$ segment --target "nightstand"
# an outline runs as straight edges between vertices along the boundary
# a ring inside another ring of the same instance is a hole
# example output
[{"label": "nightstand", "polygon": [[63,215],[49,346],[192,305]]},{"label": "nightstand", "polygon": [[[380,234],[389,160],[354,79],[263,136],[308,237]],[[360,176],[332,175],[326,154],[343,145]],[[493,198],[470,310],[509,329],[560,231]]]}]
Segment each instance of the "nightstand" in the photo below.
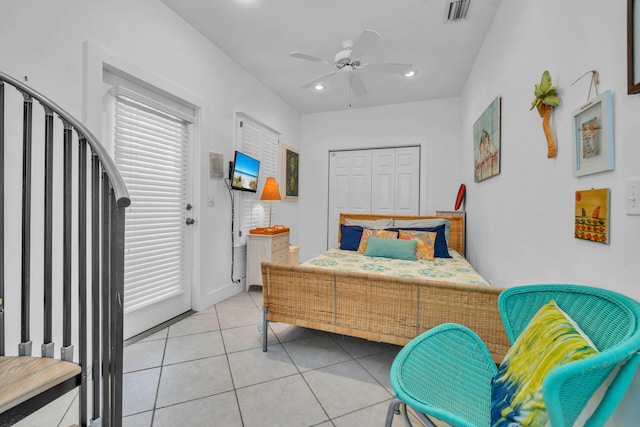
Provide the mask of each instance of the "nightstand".
[{"label": "nightstand", "polygon": [[288,261],[289,265],[299,265],[299,251],[300,247],[291,245],[290,247],[289,245],[289,250]]},{"label": "nightstand", "polygon": [[248,291],[251,285],[262,285],[261,262],[267,262],[285,264],[289,264],[289,232],[272,235],[252,234],[247,234],[247,258],[246,291]]}]

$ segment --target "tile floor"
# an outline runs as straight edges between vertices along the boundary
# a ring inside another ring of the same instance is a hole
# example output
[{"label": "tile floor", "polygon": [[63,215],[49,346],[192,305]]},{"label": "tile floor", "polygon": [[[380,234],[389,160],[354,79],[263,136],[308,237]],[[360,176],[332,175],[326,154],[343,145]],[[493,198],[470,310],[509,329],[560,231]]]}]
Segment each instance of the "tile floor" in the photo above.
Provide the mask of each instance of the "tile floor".
[{"label": "tile floor", "polygon": [[[234,427],[283,426],[383,426],[389,401],[393,396],[388,377],[391,364],[400,347],[275,323],[270,324],[268,353],[263,352],[258,327],[262,295],[259,288],[247,293],[240,293],[206,310],[194,314],[126,347],[124,353],[124,372],[123,425],[127,427],[172,426],[184,425]],[[67,426],[77,423],[77,391],[73,391],[17,424],[18,427]],[[401,417],[395,417],[394,426],[403,425]]]}]

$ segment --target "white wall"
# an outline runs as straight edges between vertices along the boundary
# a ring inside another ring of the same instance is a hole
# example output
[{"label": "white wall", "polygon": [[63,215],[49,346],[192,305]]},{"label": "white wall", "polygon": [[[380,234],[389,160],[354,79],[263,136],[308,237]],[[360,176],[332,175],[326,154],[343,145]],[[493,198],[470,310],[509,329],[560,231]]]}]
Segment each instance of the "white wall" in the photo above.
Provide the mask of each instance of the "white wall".
[{"label": "white wall", "polygon": [[[625,179],[640,176],[640,145],[637,140],[639,131],[640,96],[626,94],[626,2],[528,0],[515,2],[503,0],[462,95],[462,180],[467,183],[468,255],[478,270],[495,284],[508,287],[520,284],[549,282],[587,284],[618,291],[640,300],[640,261],[640,216],[625,215]],[[572,175],[573,161],[572,112],[587,100],[589,78],[570,84],[592,68],[600,72],[600,92],[611,88],[614,98],[615,170],[577,178]],[[502,159],[500,175],[478,183],[473,183],[472,129],[474,121],[497,95],[502,96]],[[611,224],[610,245],[605,245],[573,238],[573,217],[576,189],[611,188]],[[550,71],[553,81],[560,89],[561,106],[554,110],[554,127],[558,142],[558,157],[547,160],[545,139],[537,111],[529,111],[534,89],[545,69]],[[640,378],[638,374],[624,402],[609,423],[613,426],[636,425],[639,418]]]},{"label": "white wall", "polygon": [[[571,282],[594,285],[622,292],[640,300],[638,252],[640,248],[640,216],[625,215],[625,180],[640,175],[640,146],[637,142],[640,97],[626,95],[626,5],[621,2],[603,4],[595,0],[556,2],[548,1],[503,2],[466,85],[462,99],[462,176],[467,185],[467,206],[470,258],[483,275],[497,285],[510,286],[522,283],[551,282]],[[600,72],[600,91],[612,89],[614,100],[615,170],[581,177],[573,178],[573,157],[572,112],[586,102],[589,86],[589,77],[571,85],[582,74],[593,69]],[[472,125],[491,100],[498,95],[502,96],[502,152],[501,175],[473,184]],[[611,188],[611,217],[610,244],[606,245],[575,239],[573,235],[575,190]],[[529,109],[534,89],[545,69],[550,71],[553,81],[560,89],[561,106],[554,110],[554,127],[558,142],[558,157],[553,159],[546,158],[546,142],[538,113]]]},{"label": "white wall", "polygon": [[[327,217],[328,151],[332,149],[421,143],[427,154],[422,160],[425,185],[420,213],[429,214],[438,209],[451,209],[460,182],[467,184],[468,257],[479,271],[496,285],[507,287],[531,283],[575,283],[598,286],[620,292],[640,300],[640,262],[636,259],[640,249],[640,216],[625,215],[625,180],[640,176],[640,145],[636,141],[639,130],[640,95],[627,96],[626,91],[626,3],[622,2],[529,0],[517,2],[503,1],[465,87],[461,98],[303,116],[302,121],[301,222],[302,258],[309,258],[324,249]],[[577,178],[573,177],[573,147],[572,112],[587,101],[589,77],[571,85],[577,78],[593,68],[600,72],[600,92],[611,89],[614,96],[615,170]],[[502,143],[501,174],[479,183],[473,183],[473,124],[496,96],[502,96]],[[573,235],[576,190],[604,187],[611,189],[611,217],[610,244],[606,245],[575,239]],[[553,123],[558,142],[558,157],[547,159],[546,142],[537,111],[529,111],[534,89],[545,69],[549,70],[562,98],[562,105],[555,109]],[[610,421],[611,426],[636,425],[639,417],[640,375],[636,375],[623,402]]]},{"label": "white wall", "polygon": [[432,214],[437,210],[453,209],[459,183],[460,103],[458,97],[457,98],[392,105],[381,107],[304,115],[302,119],[300,194],[300,259],[305,260],[326,250],[327,238],[328,192],[328,163],[330,150],[384,147],[407,145],[421,145],[421,193],[420,214]]},{"label": "white wall", "polygon": [[[199,137],[194,155],[196,190],[193,202],[197,222],[193,231],[200,240],[193,254],[199,257],[199,269],[195,271],[196,290],[193,296],[194,308],[202,309],[243,289],[242,285],[231,285],[230,198],[222,181],[208,179],[208,151],[223,152],[225,164],[232,159],[234,138],[234,112],[243,111],[282,133],[282,141],[295,147],[299,138],[299,114],[239,66],[158,0],[54,0],[48,1],[26,0],[17,2],[4,2],[0,16],[0,70],[16,77],[28,76],[28,83],[78,118],[85,119],[96,136],[101,134],[98,108],[88,100],[87,111],[83,111],[84,94],[83,85],[83,42],[88,42],[121,64],[127,64],[159,84],[174,88],[181,93],[201,102]],[[296,241],[297,219],[297,205],[283,205],[280,221],[290,226],[294,232],[292,240]],[[91,83],[102,79],[88,76],[88,92],[99,90]],[[215,196],[215,207],[206,207],[207,195]]]}]

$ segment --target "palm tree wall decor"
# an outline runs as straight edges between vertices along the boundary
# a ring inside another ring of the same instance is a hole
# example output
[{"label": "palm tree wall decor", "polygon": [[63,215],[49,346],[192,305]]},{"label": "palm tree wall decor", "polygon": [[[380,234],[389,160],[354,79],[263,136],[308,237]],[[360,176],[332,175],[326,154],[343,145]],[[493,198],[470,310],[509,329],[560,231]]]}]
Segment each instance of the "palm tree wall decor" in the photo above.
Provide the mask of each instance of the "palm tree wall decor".
[{"label": "palm tree wall decor", "polygon": [[560,99],[557,94],[557,87],[552,84],[551,78],[548,70],[545,70],[541,79],[541,83],[535,85],[535,98],[532,103],[530,110],[536,107],[543,120],[542,125],[547,141],[547,146],[548,150],[547,157],[552,158],[556,157],[557,151],[555,138],[550,121],[553,108],[560,105]]}]

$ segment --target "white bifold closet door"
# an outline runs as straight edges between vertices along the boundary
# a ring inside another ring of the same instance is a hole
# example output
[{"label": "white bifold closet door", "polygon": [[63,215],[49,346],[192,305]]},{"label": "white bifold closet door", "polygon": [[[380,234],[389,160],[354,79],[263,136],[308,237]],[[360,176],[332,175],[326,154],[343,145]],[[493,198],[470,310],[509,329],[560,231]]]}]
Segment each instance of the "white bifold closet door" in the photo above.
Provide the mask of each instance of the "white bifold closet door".
[{"label": "white bifold closet door", "polygon": [[336,247],[340,213],[373,213],[415,215],[419,214],[420,174],[420,146],[342,151],[330,152],[329,173],[329,216],[327,241],[329,247]]}]

